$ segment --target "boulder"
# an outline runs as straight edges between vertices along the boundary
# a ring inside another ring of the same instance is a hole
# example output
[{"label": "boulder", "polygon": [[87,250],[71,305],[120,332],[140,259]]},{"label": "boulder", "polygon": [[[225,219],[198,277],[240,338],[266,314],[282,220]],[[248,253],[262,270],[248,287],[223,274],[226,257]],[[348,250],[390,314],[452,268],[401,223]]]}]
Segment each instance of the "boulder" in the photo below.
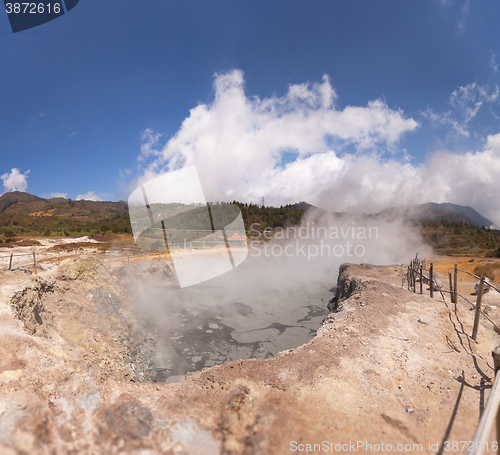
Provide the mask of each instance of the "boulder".
[{"label": "boulder", "polygon": [[[486,284],[483,288],[483,293],[485,293],[489,292],[491,288],[488,286]],[[477,294],[479,288],[480,280],[478,280],[475,285],[475,293]],[[491,283],[491,280],[487,277],[485,277],[485,283]]]}]

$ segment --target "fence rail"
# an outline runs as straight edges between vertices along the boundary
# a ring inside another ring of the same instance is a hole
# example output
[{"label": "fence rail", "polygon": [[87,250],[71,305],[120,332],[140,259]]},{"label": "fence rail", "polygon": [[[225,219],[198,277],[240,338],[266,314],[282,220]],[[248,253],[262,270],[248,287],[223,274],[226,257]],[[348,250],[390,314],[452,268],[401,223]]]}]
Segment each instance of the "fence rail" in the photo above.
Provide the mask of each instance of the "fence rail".
[{"label": "fence rail", "polygon": [[475,433],[468,453],[475,455],[481,455],[487,451],[489,446],[485,443],[489,440],[490,433],[496,421],[497,447],[495,451],[499,451],[498,444],[500,440],[500,416],[498,411],[500,403],[500,376],[499,372],[500,368],[500,346],[498,346],[492,351],[495,373],[495,379],[489,396]]},{"label": "fence rail", "polygon": [[[16,269],[32,269],[36,275],[40,264],[47,263],[55,263],[60,264],[61,261],[68,258],[75,258],[82,254],[98,257],[102,261],[104,265],[111,269],[113,263],[118,262],[121,266],[126,260],[126,263],[135,262],[137,258],[143,258],[143,260],[159,260],[181,255],[186,253],[190,253],[196,250],[211,250],[226,249],[229,245],[231,249],[244,246],[240,240],[229,240],[226,242],[216,240],[194,241],[189,241],[185,240],[184,242],[173,242],[169,244],[169,249],[157,250],[140,250],[140,252],[117,257],[106,256],[108,252],[99,254],[91,253],[83,253],[79,251],[79,247],[67,253],[56,252],[42,253],[34,251],[27,253],[14,253],[0,256],[0,260],[7,259],[8,266],[4,267],[0,266],[0,271]],[[30,259],[19,263],[19,259],[15,262],[16,258],[19,258]],[[90,249],[93,244],[89,243]]]},{"label": "fence rail", "polygon": [[[418,259],[418,253],[413,261],[411,261],[405,278],[408,284],[408,289],[416,293],[416,282],[420,282],[420,294],[423,294],[422,286],[425,281],[429,285],[430,295],[432,299],[434,290],[438,290],[444,300],[444,293],[450,294],[452,303],[458,303],[458,297],[460,297],[475,308],[475,315],[472,336],[473,340],[477,342],[477,335],[479,327],[479,318],[481,313],[500,333],[500,327],[495,323],[488,316],[481,308],[482,298],[485,291],[485,285],[500,293],[500,289],[495,286],[491,283],[485,280],[485,276],[478,276],[470,272],[458,268],[458,264],[454,264],[454,269],[453,280],[451,272],[449,272],[449,290],[443,289],[436,280],[432,262],[429,266],[429,270],[421,266],[424,262]],[[465,297],[458,293],[457,289],[458,283],[458,272],[464,273],[476,278],[479,282],[477,293],[477,298],[475,304],[471,302]],[[424,272],[428,272],[429,276],[425,277]]]},{"label": "fence rail", "polygon": [[[32,268],[34,273],[37,274],[37,271],[41,268],[40,264],[49,263],[53,264],[55,263],[60,264],[61,261],[70,258],[76,258],[80,255],[84,254],[88,256],[98,257],[103,263],[104,267],[112,268],[111,264],[118,262],[122,265],[126,261],[128,264],[138,258],[143,258],[143,260],[161,260],[162,258],[166,258],[170,255],[165,251],[161,251],[157,252],[147,251],[137,254],[115,257],[104,257],[98,254],[79,253],[78,250],[65,254],[61,254],[52,257],[48,257],[44,254],[35,252],[27,254],[12,254],[8,256],[0,256],[0,259],[9,258],[9,266],[0,268],[0,271],[14,270],[19,269],[24,269],[28,270]],[[14,264],[14,259],[27,256],[31,257],[29,262],[24,261],[20,264]]]}]

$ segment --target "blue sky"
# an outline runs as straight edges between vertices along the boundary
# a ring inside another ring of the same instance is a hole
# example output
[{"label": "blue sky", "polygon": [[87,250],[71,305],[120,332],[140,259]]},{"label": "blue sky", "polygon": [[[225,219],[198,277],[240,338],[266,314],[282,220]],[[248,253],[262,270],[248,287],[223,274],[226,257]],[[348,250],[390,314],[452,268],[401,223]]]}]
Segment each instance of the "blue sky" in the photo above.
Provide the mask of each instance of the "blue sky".
[{"label": "blue sky", "polygon": [[137,183],[171,170],[195,163],[208,198],[258,202],[262,196],[275,204],[306,200],[332,210],[375,211],[391,205],[432,201],[471,205],[500,225],[497,176],[500,168],[500,97],[498,92],[500,60],[500,3],[480,0],[364,1],[167,1],[82,0],[72,11],[59,19],[12,35],[6,14],[0,14],[0,136],[2,191],[20,189],[44,197],[58,192],[72,198],[126,199]]}]

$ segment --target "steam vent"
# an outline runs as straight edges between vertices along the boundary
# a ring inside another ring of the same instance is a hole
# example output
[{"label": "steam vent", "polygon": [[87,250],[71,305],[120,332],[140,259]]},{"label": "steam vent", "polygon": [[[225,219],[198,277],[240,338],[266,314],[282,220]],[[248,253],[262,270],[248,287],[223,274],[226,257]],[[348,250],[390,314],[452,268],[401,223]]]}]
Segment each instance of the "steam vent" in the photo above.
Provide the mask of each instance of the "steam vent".
[{"label": "steam vent", "polygon": [[95,257],[83,256],[32,276],[20,270],[0,272],[0,454],[246,454],[339,453],[355,446],[358,453],[373,453],[377,444],[391,445],[393,453],[434,453],[446,434],[449,441],[471,440],[492,374],[490,350],[499,344],[498,333],[480,326],[478,344],[468,342],[471,317],[469,309],[410,292],[400,284],[406,267],[343,264],[327,281],[311,282],[311,286],[289,284],[279,293],[259,290],[250,284],[243,294],[211,282],[180,291],[168,260],[125,265],[111,272]]}]

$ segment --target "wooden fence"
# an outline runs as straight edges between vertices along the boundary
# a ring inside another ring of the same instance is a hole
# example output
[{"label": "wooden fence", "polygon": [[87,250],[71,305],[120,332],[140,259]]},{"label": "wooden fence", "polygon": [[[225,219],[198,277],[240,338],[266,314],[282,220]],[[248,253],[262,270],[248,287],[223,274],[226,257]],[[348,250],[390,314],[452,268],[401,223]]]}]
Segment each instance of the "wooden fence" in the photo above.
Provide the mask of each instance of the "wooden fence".
[{"label": "wooden fence", "polygon": [[[444,301],[444,293],[449,293],[452,303],[457,304],[459,296],[475,309],[473,328],[471,336],[476,343],[479,327],[480,316],[483,315],[494,327],[496,331],[500,333],[500,328],[481,308],[483,295],[487,286],[500,293],[500,289],[485,280],[485,276],[477,276],[467,271],[458,268],[458,264],[454,264],[453,273],[448,272],[449,290],[442,289],[435,277],[432,263],[429,264],[429,268],[425,268],[426,262],[419,259],[417,254],[415,259],[411,261],[402,285],[406,279],[409,291],[417,292],[417,283],[419,283],[419,293],[423,295],[423,283],[429,284],[430,295],[432,299],[435,289],[439,291]],[[491,449],[500,454],[499,446],[500,434],[500,345],[492,351],[495,374],[495,380],[484,410],[482,414],[472,442],[469,446],[467,453],[481,455]],[[472,302],[458,292],[458,272],[470,275],[478,280],[476,303]],[[497,440],[495,445],[488,446],[487,440],[496,421]]]},{"label": "wooden fence", "polygon": [[[157,251],[134,249],[133,252],[125,256],[113,257],[108,253],[97,254],[80,252],[79,249],[75,249],[65,254],[60,251],[56,253],[41,253],[33,251],[29,253],[12,253],[9,255],[0,256],[0,259],[7,259],[8,266],[4,268],[0,267],[0,271],[4,270],[21,269],[32,270],[37,275],[37,264],[44,263],[55,263],[60,264],[61,260],[69,258],[77,258],[79,255],[84,254],[97,257],[110,269],[114,268],[115,264],[122,265],[141,260],[159,260],[177,256],[202,250],[213,250],[226,249],[229,245],[231,249],[238,248],[243,249],[247,243],[239,240],[228,240],[227,243],[218,241],[185,241],[180,243],[174,242],[171,243],[168,250],[159,250]],[[91,243],[88,247],[92,247]],[[22,258],[20,262],[18,258]]]},{"label": "wooden fence", "polygon": [[76,258],[81,255],[93,256],[101,260],[104,266],[110,269],[118,262],[118,265],[130,264],[132,262],[138,262],[138,260],[160,260],[180,253],[177,251],[170,253],[163,251],[151,252],[153,251],[140,251],[142,252],[117,257],[105,256],[93,253],[85,253],[76,249],[65,254],[60,252],[55,256],[47,257],[47,253],[40,253],[36,252],[13,254],[0,256],[0,259],[8,259],[8,266],[0,269],[2,271],[21,269],[32,271],[36,275],[41,268],[40,264],[44,263],[55,264],[59,265],[62,260],[70,258]]},{"label": "wooden fence", "polygon": [[[403,279],[403,284],[406,279],[408,285],[408,289],[416,293],[417,291],[417,283],[419,283],[419,293],[423,295],[423,283],[429,284],[430,297],[434,298],[434,291],[438,291],[445,301],[444,293],[450,294],[451,302],[457,304],[459,296],[475,309],[475,315],[472,336],[473,340],[477,342],[477,335],[479,327],[479,320],[481,313],[494,327],[500,334],[500,327],[483,311],[481,307],[483,295],[487,286],[500,293],[500,289],[495,286],[491,283],[485,280],[485,276],[477,276],[467,271],[458,268],[458,264],[454,264],[453,277],[451,272],[448,273],[449,285],[449,291],[439,285],[436,279],[432,263],[429,264],[429,268],[425,268],[426,261],[418,259],[418,253],[414,260],[411,261],[406,275]],[[464,296],[458,293],[458,271],[467,274],[477,279],[479,283],[477,291],[476,303],[472,302]]]}]

